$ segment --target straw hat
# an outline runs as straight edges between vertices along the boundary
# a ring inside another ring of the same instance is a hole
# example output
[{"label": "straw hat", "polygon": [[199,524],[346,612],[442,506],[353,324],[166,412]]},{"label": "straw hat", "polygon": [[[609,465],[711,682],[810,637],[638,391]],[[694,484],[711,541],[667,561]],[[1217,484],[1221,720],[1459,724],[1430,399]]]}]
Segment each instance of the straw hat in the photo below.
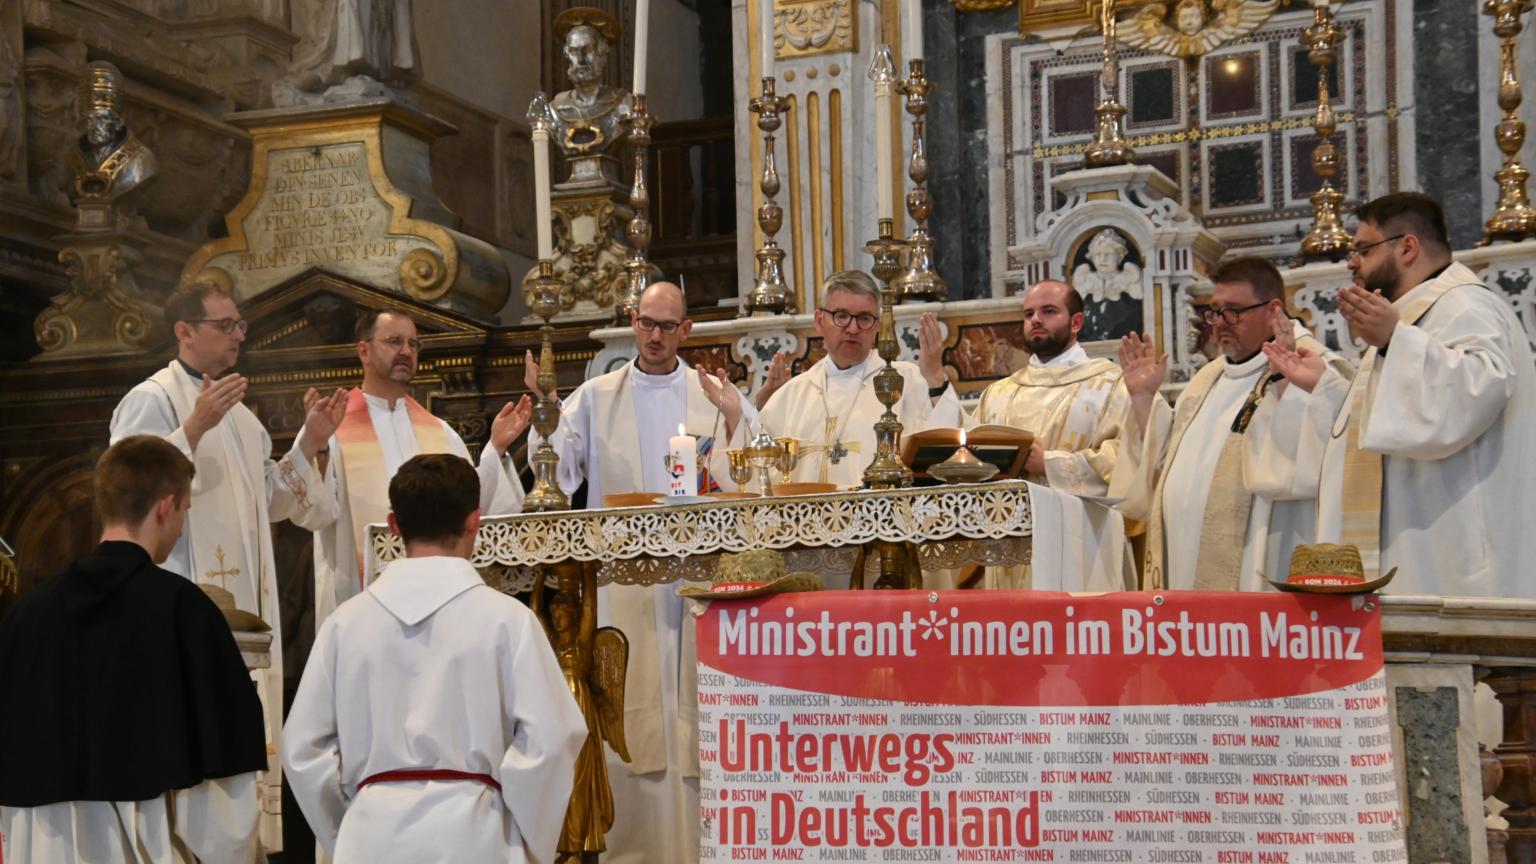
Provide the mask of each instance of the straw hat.
[{"label": "straw hat", "polygon": [[235,600],[231,592],[219,586],[209,583],[199,583],[199,586],[220,610],[232,632],[270,632],[270,626],[257,615],[237,608]]},{"label": "straw hat", "polygon": [[1293,551],[1287,581],[1266,580],[1281,591],[1332,594],[1353,594],[1374,592],[1390,582],[1396,571],[1396,567],[1374,580],[1366,581],[1358,547],[1351,545],[1318,544],[1299,546]]},{"label": "straw hat", "polygon": [[825,590],[820,578],[809,572],[786,573],[782,556],[777,550],[753,550],[740,553],[728,553],[721,555],[712,583],[709,588],[688,587],[679,591],[680,596],[702,599],[745,599],[776,593]]}]

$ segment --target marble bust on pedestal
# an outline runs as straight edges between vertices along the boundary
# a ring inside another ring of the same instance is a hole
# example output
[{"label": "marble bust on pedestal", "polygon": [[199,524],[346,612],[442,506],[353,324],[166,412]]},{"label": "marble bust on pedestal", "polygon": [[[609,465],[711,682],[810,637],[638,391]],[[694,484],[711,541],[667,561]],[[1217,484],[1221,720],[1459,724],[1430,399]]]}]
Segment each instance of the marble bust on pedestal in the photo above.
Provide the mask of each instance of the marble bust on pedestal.
[{"label": "marble bust on pedestal", "polygon": [[556,19],[555,32],[562,39],[568,77],[574,86],[555,95],[549,104],[554,117],[554,137],[570,165],[570,177],[555,185],[555,189],[571,189],[612,184],[617,186],[617,164],[613,156],[622,151],[632,108],[632,96],[628,92],[603,84],[602,80],[612,46],[618,43],[619,31],[617,22],[601,10],[577,7],[563,13]]}]

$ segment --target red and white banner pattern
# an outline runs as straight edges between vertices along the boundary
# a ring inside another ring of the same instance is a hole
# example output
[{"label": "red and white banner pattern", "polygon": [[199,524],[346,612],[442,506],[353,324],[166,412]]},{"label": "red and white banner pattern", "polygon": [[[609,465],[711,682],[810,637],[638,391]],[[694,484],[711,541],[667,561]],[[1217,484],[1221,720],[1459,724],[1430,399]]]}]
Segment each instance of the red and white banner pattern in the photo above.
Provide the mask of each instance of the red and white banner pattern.
[{"label": "red and white banner pattern", "polygon": [[1087,595],[1020,592],[825,592],[713,603],[698,619],[699,702],[703,860],[848,861],[1279,862],[1290,864],[1405,861],[1384,683],[1379,608],[1372,597],[1195,593]]}]

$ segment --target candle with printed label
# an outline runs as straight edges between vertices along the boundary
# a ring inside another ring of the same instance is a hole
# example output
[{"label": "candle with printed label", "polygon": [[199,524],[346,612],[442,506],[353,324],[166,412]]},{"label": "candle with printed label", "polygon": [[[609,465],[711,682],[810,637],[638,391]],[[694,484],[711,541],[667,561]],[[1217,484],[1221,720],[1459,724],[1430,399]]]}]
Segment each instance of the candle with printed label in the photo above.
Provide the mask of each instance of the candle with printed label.
[{"label": "candle with printed label", "polygon": [[669,495],[674,496],[696,496],[698,492],[697,461],[697,443],[695,437],[685,434],[685,427],[680,424],[678,428],[678,435],[669,438],[669,452],[667,463],[670,478],[669,485]]}]

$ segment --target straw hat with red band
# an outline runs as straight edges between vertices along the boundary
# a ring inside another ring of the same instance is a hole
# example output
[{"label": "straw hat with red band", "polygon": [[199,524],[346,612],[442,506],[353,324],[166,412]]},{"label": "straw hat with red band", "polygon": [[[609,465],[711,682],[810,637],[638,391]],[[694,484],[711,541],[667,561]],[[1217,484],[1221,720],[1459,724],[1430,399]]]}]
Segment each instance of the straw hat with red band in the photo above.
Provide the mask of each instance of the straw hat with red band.
[{"label": "straw hat with red band", "polygon": [[678,595],[698,599],[721,600],[749,599],[767,594],[825,590],[820,578],[809,572],[786,573],[782,555],[774,550],[753,550],[746,552],[721,555],[712,583],[708,588],[688,587],[680,590]]},{"label": "straw hat with red band", "polygon": [[233,632],[270,632],[270,625],[253,613],[237,608],[233,594],[226,589],[210,583],[197,583],[203,591],[213,601],[225,618],[226,622]]},{"label": "straw hat with red band", "polygon": [[1353,545],[1318,544],[1299,546],[1293,551],[1287,581],[1266,580],[1277,589],[1284,591],[1332,594],[1353,594],[1374,592],[1388,584],[1395,574],[1395,566],[1382,576],[1370,581],[1365,579],[1364,570],[1358,548]]}]

